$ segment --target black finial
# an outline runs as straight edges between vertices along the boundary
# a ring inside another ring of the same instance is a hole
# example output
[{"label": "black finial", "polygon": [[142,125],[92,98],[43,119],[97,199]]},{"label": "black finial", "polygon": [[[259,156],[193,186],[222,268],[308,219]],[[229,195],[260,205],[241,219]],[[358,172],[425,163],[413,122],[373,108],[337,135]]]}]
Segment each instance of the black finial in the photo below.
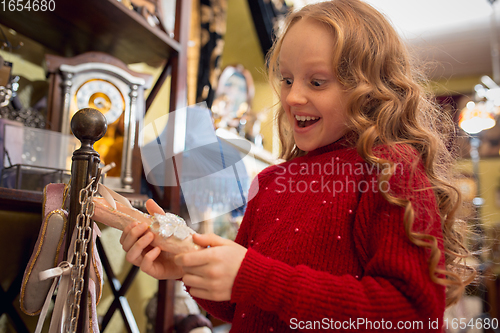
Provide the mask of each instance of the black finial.
[{"label": "black finial", "polygon": [[105,135],[107,128],[107,122],[105,116],[99,111],[95,109],[91,108],[80,109],[72,118],[71,121],[71,129],[74,135],[81,141],[91,141],[93,145],[93,143],[101,138]]}]

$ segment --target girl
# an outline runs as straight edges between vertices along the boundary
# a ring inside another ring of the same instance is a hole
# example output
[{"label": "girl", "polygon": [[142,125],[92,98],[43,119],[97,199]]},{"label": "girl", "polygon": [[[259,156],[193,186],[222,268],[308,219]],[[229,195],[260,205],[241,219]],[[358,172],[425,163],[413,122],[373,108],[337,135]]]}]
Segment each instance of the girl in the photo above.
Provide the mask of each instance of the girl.
[{"label": "girl", "polygon": [[[250,191],[258,191],[257,195],[250,201],[235,242],[212,235],[194,235],[195,242],[205,249],[172,257],[149,245],[153,238],[146,225],[132,225],[124,231],[121,241],[129,261],[156,278],[181,278],[201,306],[215,316],[232,323],[232,332],[288,332],[296,329],[362,331],[397,329],[411,331],[442,331],[444,308],[458,300],[467,284],[474,278],[473,270],[458,260],[468,254],[457,231],[458,218],[454,215],[460,202],[459,192],[450,182],[449,168],[452,158],[446,146],[455,129],[452,121],[429,100],[422,90],[404,45],[386,19],[372,7],[359,0],[335,0],[307,6],[288,16],[281,34],[268,55],[270,80],[280,95],[280,108],[277,116],[284,163],[264,169],[253,183]],[[159,212],[160,208],[150,201],[148,206],[151,213]]]}]

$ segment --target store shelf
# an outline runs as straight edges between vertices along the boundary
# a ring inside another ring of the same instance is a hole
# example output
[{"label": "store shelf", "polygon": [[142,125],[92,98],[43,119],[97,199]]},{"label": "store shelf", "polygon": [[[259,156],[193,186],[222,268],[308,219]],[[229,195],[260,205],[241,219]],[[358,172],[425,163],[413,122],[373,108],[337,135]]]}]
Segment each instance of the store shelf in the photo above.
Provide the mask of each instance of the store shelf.
[{"label": "store shelf", "polygon": [[159,28],[150,26],[140,14],[127,8],[116,0],[66,0],[62,1],[55,1],[55,11],[8,11],[8,5],[5,12],[0,7],[0,23],[38,42],[49,49],[64,56],[69,57],[90,51],[100,51],[113,55],[127,64],[133,63],[144,62],[152,66],[158,66],[175,53],[179,52],[181,48],[180,44]]},{"label": "store shelf", "polygon": [[[8,11],[8,5],[11,0],[5,0],[7,7],[5,12],[0,0],[0,24],[15,31],[36,43],[44,47],[46,53],[55,53],[60,56],[71,58],[92,51],[102,52],[115,57],[127,64],[138,63],[145,63],[153,67],[162,67],[163,71],[148,97],[149,102],[153,100],[164,82],[170,76],[170,111],[176,110],[187,105],[187,46],[189,38],[190,15],[192,6],[190,0],[176,0],[176,9],[175,40],[158,27],[153,27],[138,13],[127,8],[117,0],[51,0],[55,5],[55,11]],[[174,331],[174,281],[164,280],[159,281],[156,332],[169,333]],[[0,209],[41,212],[43,197],[42,193],[0,188]],[[180,211],[180,189],[176,187],[162,189],[161,203],[177,213]],[[12,0],[12,2],[25,2],[29,0]],[[21,37],[13,37],[20,39],[16,46],[22,41]],[[28,59],[20,55],[24,61]],[[141,159],[135,159],[139,164]],[[41,0],[35,0],[40,4]]]},{"label": "store shelf", "polygon": [[42,192],[30,191],[14,189],[4,188],[0,187],[0,210],[31,212],[42,212],[42,206],[43,196]]}]

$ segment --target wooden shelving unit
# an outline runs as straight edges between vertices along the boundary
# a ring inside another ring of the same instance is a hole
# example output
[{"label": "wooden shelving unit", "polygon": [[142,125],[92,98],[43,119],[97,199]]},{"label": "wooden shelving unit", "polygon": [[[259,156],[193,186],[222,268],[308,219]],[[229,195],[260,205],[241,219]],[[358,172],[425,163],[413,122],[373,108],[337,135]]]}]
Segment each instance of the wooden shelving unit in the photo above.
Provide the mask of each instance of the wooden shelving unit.
[{"label": "wooden shelving unit", "polygon": [[151,27],[140,14],[127,8],[116,0],[74,0],[70,1],[55,1],[55,8],[54,12],[46,11],[0,11],[0,23],[34,40],[53,51],[63,56],[70,57],[90,51],[99,51],[107,53],[121,60],[127,64],[144,62],[152,66],[159,66],[167,59],[181,51],[181,44],[158,27]]},{"label": "wooden shelving unit", "polygon": [[[4,11],[0,7],[0,23],[35,41],[57,55],[71,57],[90,51],[104,52],[121,60],[126,64],[145,63],[154,67],[163,67],[163,71],[146,101],[146,111],[167,77],[171,76],[170,105],[165,107],[168,112],[187,106],[187,46],[189,35],[189,24],[191,9],[191,0],[176,0],[175,30],[172,37],[160,28],[150,26],[141,15],[127,8],[117,0],[55,0],[55,11]],[[156,332],[173,332],[173,311],[174,281],[159,281]],[[9,209],[20,210],[28,210],[41,213],[42,195],[38,193],[0,188],[0,199]],[[159,202],[173,212],[180,213],[180,198],[179,187],[159,189]],[[141,161],[138,155],[136,160]]]}]

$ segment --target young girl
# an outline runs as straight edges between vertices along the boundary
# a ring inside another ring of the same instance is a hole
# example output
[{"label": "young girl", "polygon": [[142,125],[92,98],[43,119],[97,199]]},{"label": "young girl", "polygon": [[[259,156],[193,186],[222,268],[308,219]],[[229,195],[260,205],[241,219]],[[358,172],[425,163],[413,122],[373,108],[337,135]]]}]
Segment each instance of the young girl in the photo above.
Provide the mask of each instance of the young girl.
[{"label": "young girl", "polygon": [[[233,324],[231,332],[288,332],[294,330],[319,330],[366,331],[379,330],[442,331],[444,308],[458,300],[466,284],[473,279],[473,270],[458,260],[467,254],[458,231],[456,212],[460,202],[458,190],[450,182],[449,168],[452,159],[447,147],[455,129],[452,121],[429,100],[422,90],[404,45],[386,19],[370,6],[360,0],[335,0],[307,6],[288,16],[283,29],[268,57],[270,78],[279,92],[281,100],[278,118],[284,163],[266,168],[253,183],[250,191],[259,191],[249,203],[235,243],[213,235],[194,235],[194,241],[205,249],[173,257],[149,245],[154,237],[145,225],[132,225],[124,231],[121,241],[129,261],[156,278],[181,278],[200,305],[213,315]],[[162,210],[152,202],[147,202],[151,214]]]}]

